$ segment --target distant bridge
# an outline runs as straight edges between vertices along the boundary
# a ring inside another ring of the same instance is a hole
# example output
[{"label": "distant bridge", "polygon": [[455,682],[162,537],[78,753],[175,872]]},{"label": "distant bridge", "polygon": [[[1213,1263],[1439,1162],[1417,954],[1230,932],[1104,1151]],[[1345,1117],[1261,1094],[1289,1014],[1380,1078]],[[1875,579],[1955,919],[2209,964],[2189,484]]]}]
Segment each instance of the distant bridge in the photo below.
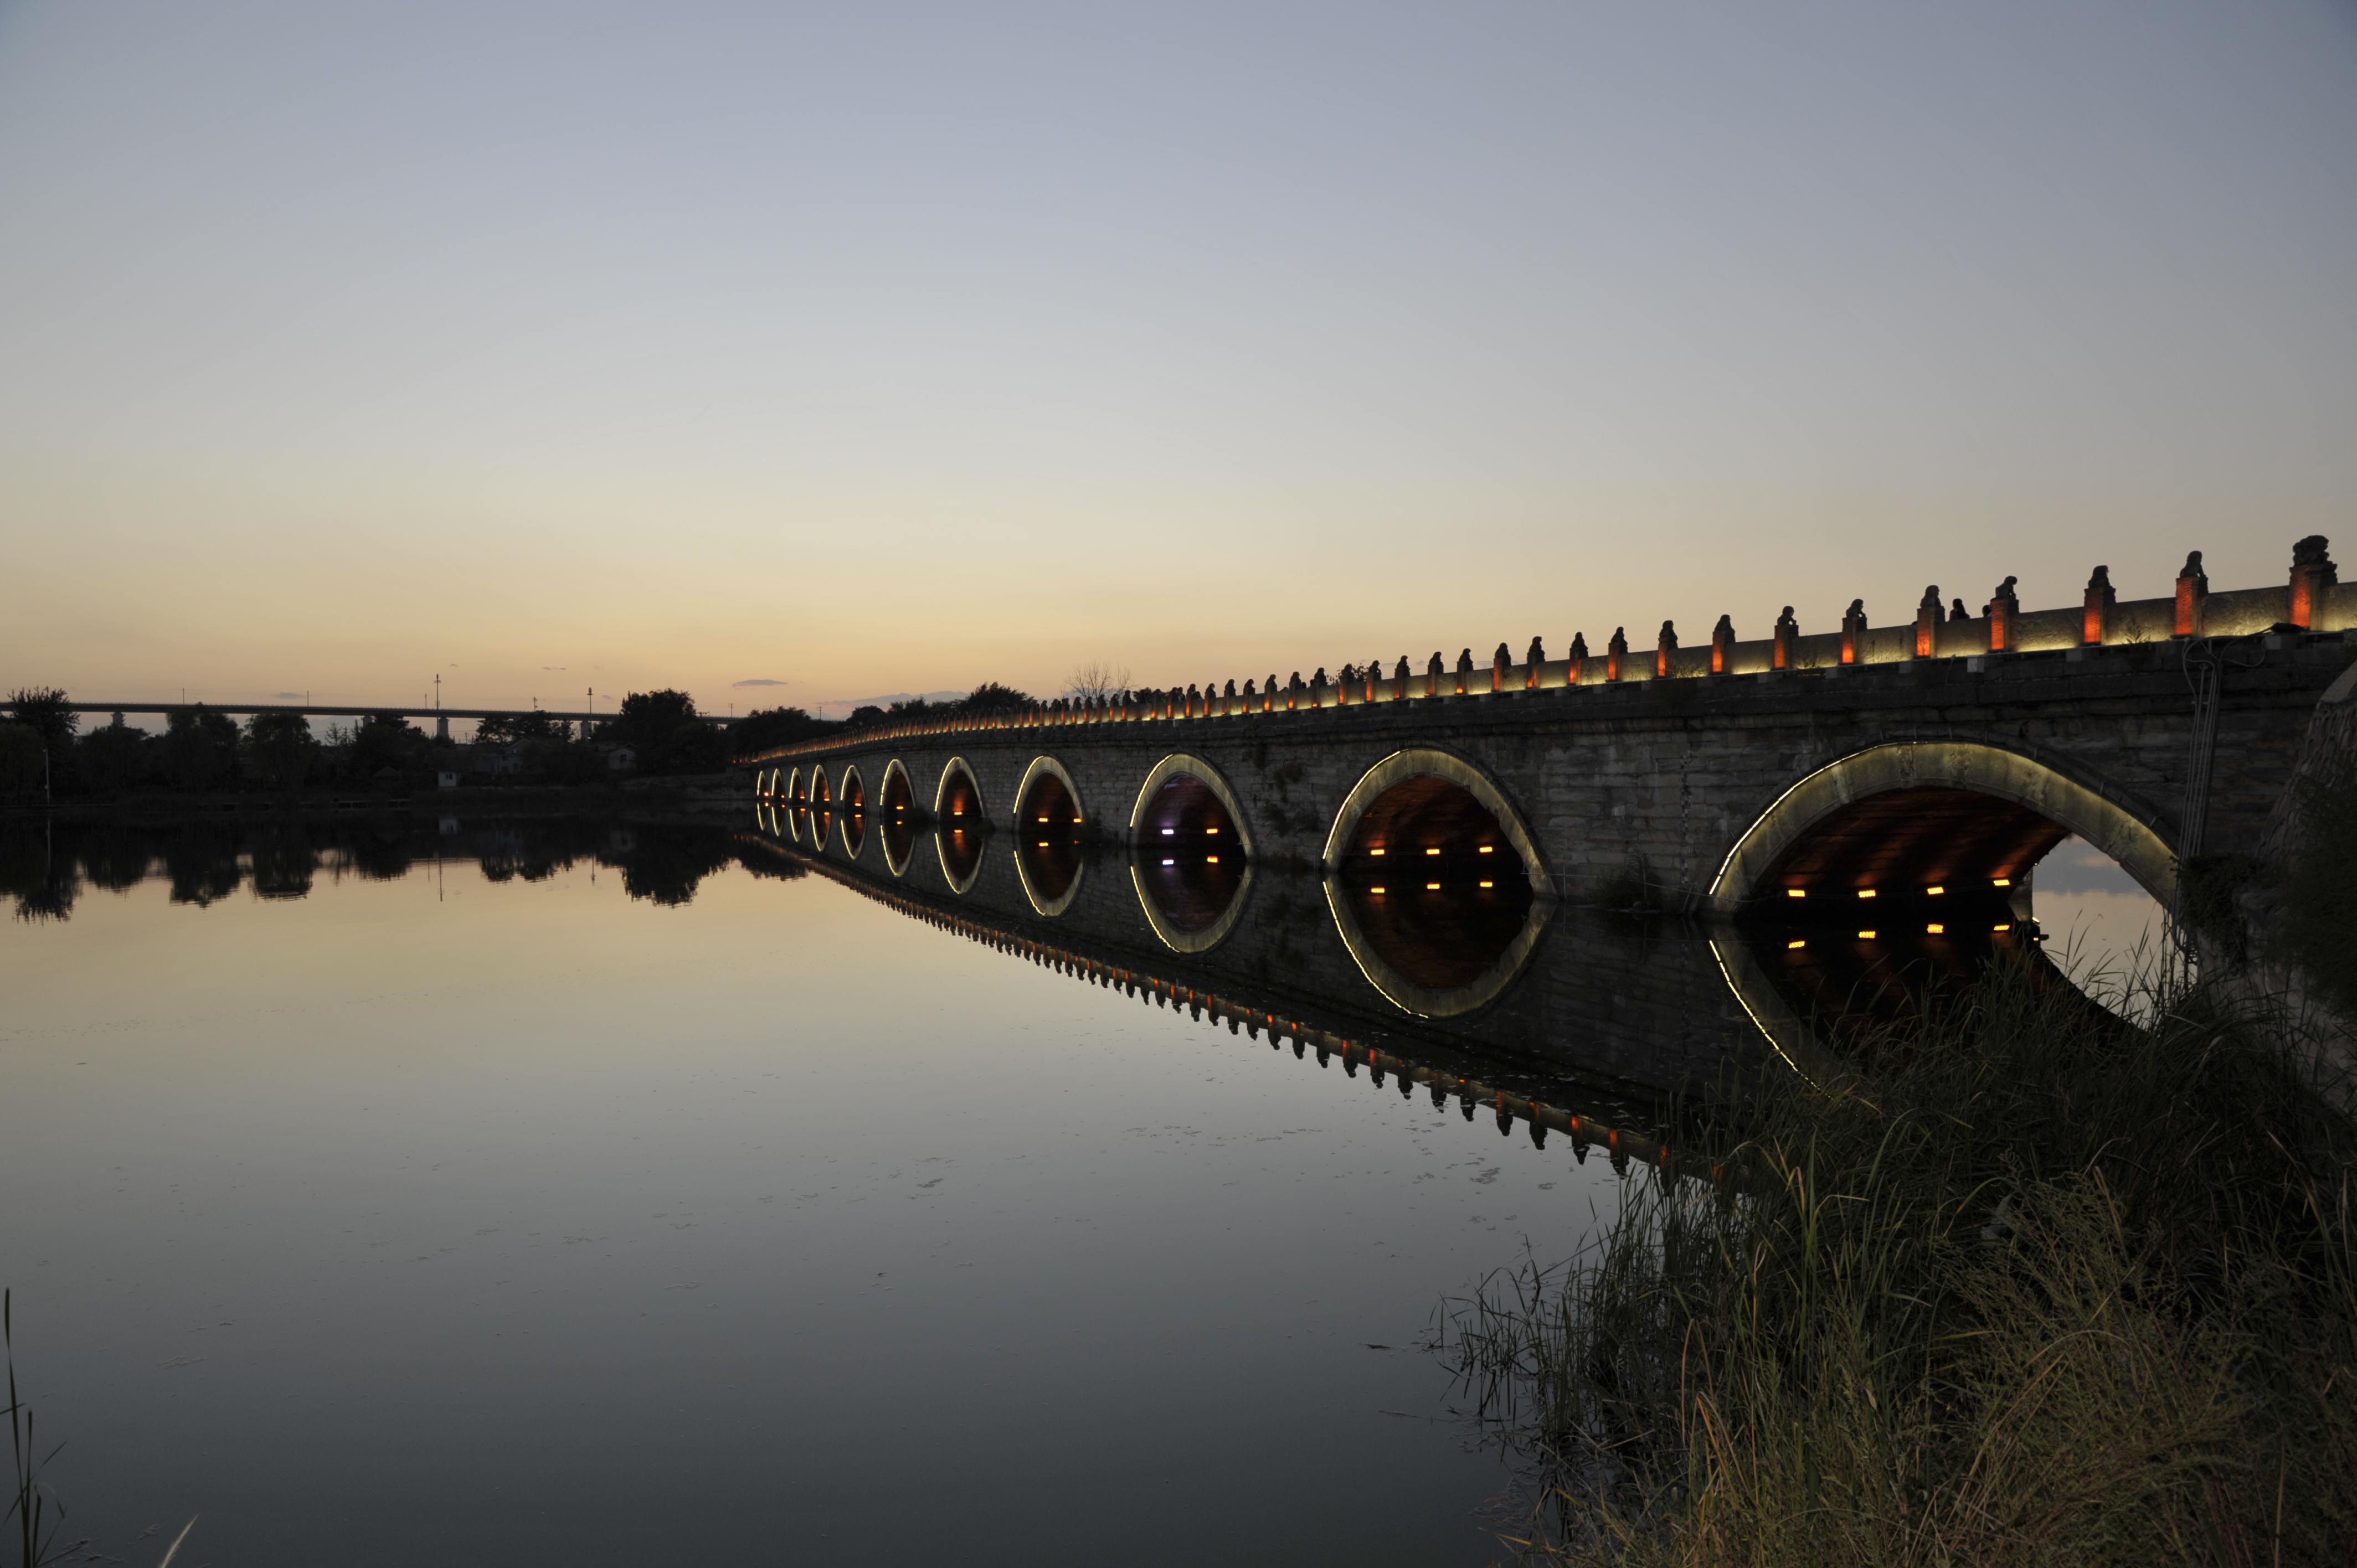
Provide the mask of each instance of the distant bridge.
[{"label": "distant bridge", "polygon": [[1434,1015],[1479,1004],[1472,974],[1402,960],[1404,932],[1448,916],[1535,940],[1540,898],[1808,919],[1864,930],[2002,925],[2043,854],[2074,832],[2115,859],[2166,908],[2174,905],[2180,862],[2205,852],[2253,852],[2288,777],[2311,709],[2348,668],[2357,587],[2341,587],[2320,537],[2300,541],[2285,585],[2212,594],[2194,556],[2169,598],[2121,602],[2098,567],[2077,607],[2024,612],[2009,577],[1975,617],[1928,589],[1912,623],[1872,628],[1856,604],[1840,631],[1802,635],[1786,611],[1770,639],[1738,640],[1724,617],[1708,644],[1682,645],[1669,623],[1641,652],[1617,632],[1599,655],[1578,638],[1565,659],[1499,647],[1491,660],[1348,670],[1343,678],[1256,682],[880,728],[743,757],[763,799],[785,809],[791,836],[904,875],[928,823],[951,891],[970,881],[985,830],[1009,831],[1026,896],[1044,917],[1071,903],[1093,843],[1125,845],[1139,874],[1190,875],[1202,884],[1168,921],[1175,942],[1217,943],[1232,919],[1253,862],[1273,860],[1322,870],[1341,933],[1369,979],[1411,1011]]},{"label": "distant bridge", "polygon": [[[200,711],[234,716],[248,716],[264,714],[289,714],[307,717],[356,719],[370,714],[390,714],[406,719],[473,720],[516,717],[536,713],[554,720],[593,725],[614,722],[619,714],[542,709],[437,707],[428,704],[407,706],[396,703],[317,705],[306,703],[238,703],[199,702],[108,701],[73,701],[64,704],[72,711],[86,714],[135,714],[165,715]],[[726,728],[740,721],[735,717],[699,714],[699,718]]]}]

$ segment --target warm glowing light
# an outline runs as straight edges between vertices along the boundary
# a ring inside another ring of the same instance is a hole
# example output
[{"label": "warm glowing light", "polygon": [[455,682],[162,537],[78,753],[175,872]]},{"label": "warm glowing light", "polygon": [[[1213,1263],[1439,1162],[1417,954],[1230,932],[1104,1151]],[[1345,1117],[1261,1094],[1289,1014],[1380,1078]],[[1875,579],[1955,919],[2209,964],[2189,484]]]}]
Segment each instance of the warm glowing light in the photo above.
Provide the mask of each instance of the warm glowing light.
[{"label": "warm glowing light", "polygon": [[1926,934],[1944,934],[1944,925],[1940,923],[1931,923],[1926,926]]},{"label": "warm glowing light", "polygon": [[1385,893],[1385,888],[1382,886],[1379,886],[1369,888],[1371,893],[1379,895]]},{"label": "warm glowing light", "polygon": [[1175,865],[1174,860],[1169,858],[1166,858],[1161,861],[1162,865],[1168,866]]},{"label": "warm glowing light", "polygon": [[1998,923],[1992,928],[1995,932],[2006,932],[2011,929],[2010,923]]},{"label": "warm glowing light", "polygon": [[1493,852],[1493,846],[1486,844],[1479,846],[1478,853],[1484,854],[1489,854]]},{"label": "warm glowing light", "polygon": [[1479,886],[1482,888],[1490,888],[1493,886],[1493,883],[1490,880],[1482,880],[1479,883]]},{"label": "warm glowing light", "polygon": [[2001,887],[2010,886],[2010,878],[2000,877],[1992,879],[1992,886]]},{"label": "warm glowing light", "polygon": [[1857,890],[1857,897],[1862,899],[1869,899],[1877,897],[1877,890],[1869,888]]},{"label": "warm glowing light", "polygon": [[1208,864],[1217,864],[1219,860],[1218,855],[1214,854],[1206,857]]},{"label": "warm glowing light", "polygon": [[1857,933],[1858,938],[1862,940],[1870,940],[1876,937],[1876,931],[1870,930],[1862,930]]},{"label": "warm glowing light", "polygon": [[1437,847],[1427,847],[1425,852],[1427,855],[1436,856],[1441,854],[1441,850]]},{"label": "warm glowing light", "polygon": [[1038,847],[1049,847],[1049,841],[1038,841]]},{"label": "warm glowing light", "polygon": [[1426,890],[1439,890],[1441,884],[1436,882],[1426,884]]},{"label": "warm glowing light", "polygon": [[1944,886],[1932,886],[1926,889],[1928,895],[1934,896],[1943,895],[1944,891]]},{"label": "warm glowing light", "polygon": [[1383,847],[1375,847],[1371,850],[1370,854],[1374,856],[1382,856],[1386,853]]},{"label": "warm glowing light", "polygon": [[1798,888],[1791,888],[1786,890],[1788,897],[1798,899],[1806,897],[1805,890]]},{"label": "warm glowing light", "polygon": [[1788,949],[1794,950],[1804,948],[1806,944],[1805,940],[1795,940],[1788,942]]},{"label": "warm glowing light", "polygon": [[1205,831],[1206,834],[1215,835],[1220,832],[1219,828],[1215,825],[1206,826]]},{"label": "warm glowing light", "polygon": [[1037,820],[1044,823],[1050,820],[1048,815],[1042,814]]}]

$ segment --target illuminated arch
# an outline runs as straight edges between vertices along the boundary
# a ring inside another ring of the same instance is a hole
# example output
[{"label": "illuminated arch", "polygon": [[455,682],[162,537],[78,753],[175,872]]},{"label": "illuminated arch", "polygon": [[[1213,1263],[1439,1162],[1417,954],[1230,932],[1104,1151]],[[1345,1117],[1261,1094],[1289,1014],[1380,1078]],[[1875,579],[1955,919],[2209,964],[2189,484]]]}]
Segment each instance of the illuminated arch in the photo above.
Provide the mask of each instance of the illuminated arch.
[{"label": "illuminated arch", "polygon": [[[1335,817],[1324,851],[1324,891],[1339,933],[1360,971],[1375,989],[1405,1012],[1430,1017],[1454,1016],[1476,1010],[1497,997],[1519,975],[1542,935],[1553,909],[1553,886],[1529,831],[1517,811],[1484,771],[1459,757],[1430,747],[1397,751],[1368,770],[1350,792]],[[1389,792],[1419,779],[1436,779],[1464,791],[1495,820],[1500,832],[1519,856],[1533,896],[1522,924],[1495,960],[1470,983],[1439,988],[1421,983],[1386,958],[1359,920],[1339,872],[1364,817]]]},{"label": "illuminated arch", "polygon": [[1127,824],[1134,838],[1153,799],[1173,779],[1181,776],[1191,777],[1204,785],[1218,799],[1234,827],[1243,852],[1248,859],[1254,851],[1243,804],[1219,769],[1201,758],[1186,754],[1173,754],[1163,758],[1148,772],[1137,793]]},{"label": "illuminated arch", "polygon": [[1017,826],[1015,857],[1017,867],[1027,898],[1038,913],[1049,918],[1060,915],[1072,904],[1085,878],[1086,860],[1076,860],[1069,882],[1059,891],[1051,891],[1032,875],[1022,847],[1030,841],[1024,819],[1036,788],[1049,780],[1069,800],[1073,810],[1072,826],[1075,831],[1089,820],[1084,800],[1069,770],[1056,758],[1040,755],[1030,761],[1016,790],[1010,811]]},{"label": "illuminated arch", "polygon": [[1730,847],[1706,896],[1711,908],[1732,915],[1771,893],[1780,866],[1841,816],[1878,796],[1904,790],[1962,792],[2008,804],[2082,838],[2115,861],[2165,908],[2173,906],[2177,876],[2176,856],[2146,814],[2116,800],[2099,787],[2071,777],[2047,762],[1999,746],[1966,741],[1899,741],[1880,744],[1835,760],[1804,777],[1771,802]]},{"label": "illuminated arch", "polygon": [[[961,756],[953,756],[943,766],[937,780],[933,810],[935,821],[934,843],[943,877],[952,893],[962,896],[970,890],[979,878],[984,860],[980,839],[987,824],[984,798],[976,778],[969,763]],[[952,856],[950,835],[954,830],[953,822],[965,820],[956,816],[952,802],[953,780],[962,780],[963,790],[974,801],[969,831],[975,835],[974,846],[966,860],[967,868],[962,875]]]},{"label": "illuminated arch", "polygon": [[895,779],[908,797],[908,805],[913,810],[916,800],[912,783],[906,768],[897,757],[887,762],[878,788],[876,812],[877,819],[875,829],[880,840],[887,866],[896,878],[904,875],[914,857],[914,838],[904,835],[904,846],[896,856],[894,825],[889,816]]},{"label": "illuminated arch", "polygon": [[[841,837],[846,854],[856,861],[862,854],[867,838],[866,795],[864,781],[856,764],[847,764],[842,768],[835,794],[836,811]],[[854,843],[855,825],[859,835]],[[859,820],[855,823],[855,806]]]}]

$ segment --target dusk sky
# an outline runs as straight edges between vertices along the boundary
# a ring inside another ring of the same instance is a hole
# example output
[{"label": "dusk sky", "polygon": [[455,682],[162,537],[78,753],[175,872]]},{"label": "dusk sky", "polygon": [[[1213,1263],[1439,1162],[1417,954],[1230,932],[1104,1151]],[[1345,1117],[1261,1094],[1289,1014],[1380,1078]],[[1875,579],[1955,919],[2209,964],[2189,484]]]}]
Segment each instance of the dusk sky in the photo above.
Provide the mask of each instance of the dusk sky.
[{"label": "dusk sky", "polygon": [[2281,582],[2297,536],[2320,532],[2357,563],[2357,6],[2348,3],[957,5],[48,3],[0,5],[0,684],[58,683],[78,697],[412,701],[440,672],[453,705],[577,705],[582,694],[679,685],[713,710],[1006,682],[1044,693],[1090,659],[1162,685],[1544,639],[1706,633],[1721,611],[1756,638],[1787,602],[1817,631],[1860,595],[1878,625],[1906,618],[1927,581],[1978,607],[2008,573],[2031,607],[2072,602],[2097,561],[2128,597],[2162,594],[2190,547],[2221,588]]}]

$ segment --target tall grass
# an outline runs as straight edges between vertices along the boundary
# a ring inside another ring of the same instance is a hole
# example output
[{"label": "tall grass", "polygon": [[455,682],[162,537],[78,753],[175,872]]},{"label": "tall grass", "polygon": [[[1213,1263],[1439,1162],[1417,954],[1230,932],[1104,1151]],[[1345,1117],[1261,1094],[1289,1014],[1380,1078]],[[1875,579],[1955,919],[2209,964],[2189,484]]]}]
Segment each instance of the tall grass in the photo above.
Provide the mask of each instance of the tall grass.
[{"label": "tall grass", "polygon": [[2147,1006],[2133,1027],[2017,972],[1997,972],[1969,995],[1942,998],[1857,1055],[1871,1066],[1840,1085],[1777,1084],[1685,1113],[1682,1144],[1732,1150],[1717,1181],[1671,1176],[1633,1188],[1609,1231],[1570,1264],[1501,1273],[1448,1316],[1442,1344],[1523,1477],[1523,1515],[1503,1537],[1534,1560],[1640,1564],[2337,1564],[2357,1562],[2357,1259],[2351,1243],[2352,1130],[2283,1019],[2222,1015],[2199,993]]}]

